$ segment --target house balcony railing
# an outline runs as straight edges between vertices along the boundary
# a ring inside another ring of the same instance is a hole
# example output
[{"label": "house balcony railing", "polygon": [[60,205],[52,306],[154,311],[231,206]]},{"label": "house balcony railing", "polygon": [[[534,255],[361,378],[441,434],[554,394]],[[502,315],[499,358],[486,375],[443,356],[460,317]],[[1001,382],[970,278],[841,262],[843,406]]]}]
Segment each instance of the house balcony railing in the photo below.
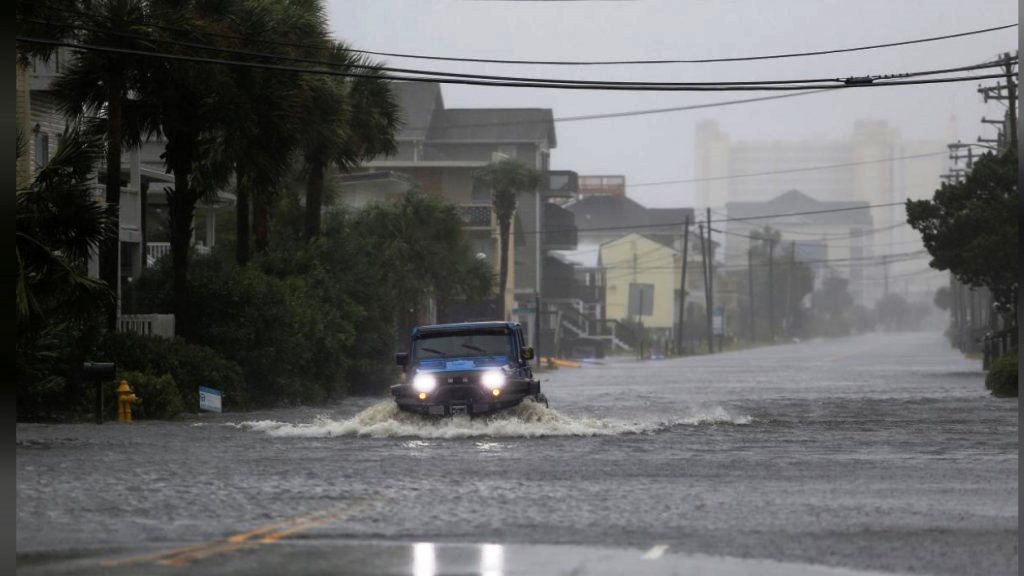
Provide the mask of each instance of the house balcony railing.
[{"label": "house balcony railing", "polygon": [[142,315],[122,315],[118,317],[118,331],[125,333],[132,333],[149,336],[158,336],[172,339],[175,335],[175,316],[172,314],[144,314]]},{"label": "house balcony railing", "polygon": [[456,207],[460,217],[462,219],[464,228],[469,229],[491,230],[495,228],[495,223],[491,204],[461,204]]},{"label": "house balcony railing", "polygon": [[[153,266],[163,257],[171,253],[171,246],[169,242],[150,242],[146,244],[146,250],[147,266]],[[196,244],[192,246],[196,254],[205,255],[210,255],[210,247],[200,244]]]}]

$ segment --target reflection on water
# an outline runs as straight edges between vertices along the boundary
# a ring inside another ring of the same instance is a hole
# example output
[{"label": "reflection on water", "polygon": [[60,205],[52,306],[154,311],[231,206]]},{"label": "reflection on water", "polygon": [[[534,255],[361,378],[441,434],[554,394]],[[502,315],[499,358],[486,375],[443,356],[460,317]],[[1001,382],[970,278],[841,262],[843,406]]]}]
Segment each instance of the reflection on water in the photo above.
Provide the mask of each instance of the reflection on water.
[{"label": "reflection on water", "polygon": [[[462,555],[453,555],[451,566],[442,562],[439,566],[437,548],[434,543],[421,542],[413,544],[413,562],[411,572],[412,576],[434,576],[447,573],[456,573],[473,574],[472,569],[461,565]],[[504,546],[499,544],[483,544],[479,546],[479,576],[504,576]]]},{"label": "reflection on water", "polygon": [[485,544],[480,547],[480,576],[502,576],[504,569],[504,549],[502,545],[498,544]]},{"label": "reflection on water", "polygon": [[435,545],[432,543],[415,543],[413,547],[413,559],[412,576],[436,576],[436,558]]}]

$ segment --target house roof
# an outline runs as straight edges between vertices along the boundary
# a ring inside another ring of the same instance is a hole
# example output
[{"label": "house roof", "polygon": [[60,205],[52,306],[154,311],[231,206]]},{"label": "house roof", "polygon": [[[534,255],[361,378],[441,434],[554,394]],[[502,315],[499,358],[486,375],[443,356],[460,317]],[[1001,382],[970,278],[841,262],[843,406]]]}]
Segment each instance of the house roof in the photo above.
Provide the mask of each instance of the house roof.
[{"label": "house roof", "polygon": [[610,232],[619,231],[623,234],[628,233],[633,227],[649,236],[666,234],[677,236],[679,231],[672,226],[681,226],[688,216],[693,222],[694,212],[692,208],[648,208],[627,197],[608,195],[592,195],[568,204],[564,207],[575,214],[577,228],[581,232],[611,228]]},{"label": "house roof", "polygon": [[[868,202],[858,201],[821,201],[797,190],[790,190],[766,202],[731,202],[726,204],[727,217],[732,218],[741,218],[773,214],[784,214],[853,208],[863,208],[869,206]],[[871,226],[873,221],[869,210],[847,210],[839,212],[826,212],[814,214],[803,214],[772,219],[775,222],[800,223],[837,226]]]},{"label": "house roof", "polygon": [[556,145],[556,138],[552,110],[539,108],[457,108],[436,110],[427,135],[427,140],[444,141],[477,141],[498,142],[505,141],[514,142],[546,140],[553,149]]},{"label": "house roof", "polygon": [[413,140],[425,138],[435,111],[444,107],[440,85],[435,83],[409,82],[392,82],[391,87],[400,111],[401,119],[401,125],[396,138],[400,140]]},{"label": "house roof", "polygon": [[514,142],[547,140],[550,148],[557,146],[552,110],[543,108],[445,108],[440,84],[421,82],[392,82],[391,86],[399,107],[402,124],[396,137],[400,140]]}]

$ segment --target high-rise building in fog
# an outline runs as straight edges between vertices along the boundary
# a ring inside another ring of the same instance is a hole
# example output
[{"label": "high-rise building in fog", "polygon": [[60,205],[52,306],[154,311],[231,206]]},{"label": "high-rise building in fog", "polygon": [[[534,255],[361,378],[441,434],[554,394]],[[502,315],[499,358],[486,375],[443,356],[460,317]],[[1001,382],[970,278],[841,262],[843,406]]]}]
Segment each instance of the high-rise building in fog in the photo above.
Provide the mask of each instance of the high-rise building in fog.
[{"label": "high-rise building in fog", "polygon": [[[946,143],[940,140],[929,141],[907,140],[884,120],[861,120],[854,123],[852,133],[844,139],[824,140],[786,140],[734,141],[713,121],[704,121],[697,125],[695,153],[696,206],[722,210],[730,203],[768,202],[791,189],[822,202],[861,202],[873,205],[901,203],[908,199],[930,198],[940,184],[940,176],[949,164]],[[904,253],[922,249],[917,232],[902,223],[906,219],[904,206],[870,209],[873,231],[864,248],[865,256]],[[919,259],[889,265],[889,276],[896,279],[925,267],[927,259]],[[920,292],[933,291],[943,279],[932,273],[924,284],[917,283]],[[890,282],[890,289],[911,294],[905,284]],[[865,282],[883,282],[880,268],[876,278],[866,277]],[[849,244],[849,240],[823,239]],[[752,223],[759,226],[767,222]]]}]

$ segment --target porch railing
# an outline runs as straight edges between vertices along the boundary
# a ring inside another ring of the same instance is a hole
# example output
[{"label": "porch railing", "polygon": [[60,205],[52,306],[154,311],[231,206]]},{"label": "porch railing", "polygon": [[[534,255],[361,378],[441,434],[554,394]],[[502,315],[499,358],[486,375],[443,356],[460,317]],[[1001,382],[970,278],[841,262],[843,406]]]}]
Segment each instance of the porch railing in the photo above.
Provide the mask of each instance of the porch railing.
[{"label": "porch railing", "polygon": [[146,314],[142,315],[123,315],[118,318],[118,331],[138,334],[150,336],[158,336],[168,338],[173,338],[175,334],[175,316],[172,314]]},{"label": "porch railing", "polygon": [[[148,242],[146,245],[147,266],[152,266],[161,258],[171,253],[171,246],[169,242]],[[211,250],[208,246],[201,244],[196,244],[192,246],[196,254],[204,255],[208,255]]]}]

